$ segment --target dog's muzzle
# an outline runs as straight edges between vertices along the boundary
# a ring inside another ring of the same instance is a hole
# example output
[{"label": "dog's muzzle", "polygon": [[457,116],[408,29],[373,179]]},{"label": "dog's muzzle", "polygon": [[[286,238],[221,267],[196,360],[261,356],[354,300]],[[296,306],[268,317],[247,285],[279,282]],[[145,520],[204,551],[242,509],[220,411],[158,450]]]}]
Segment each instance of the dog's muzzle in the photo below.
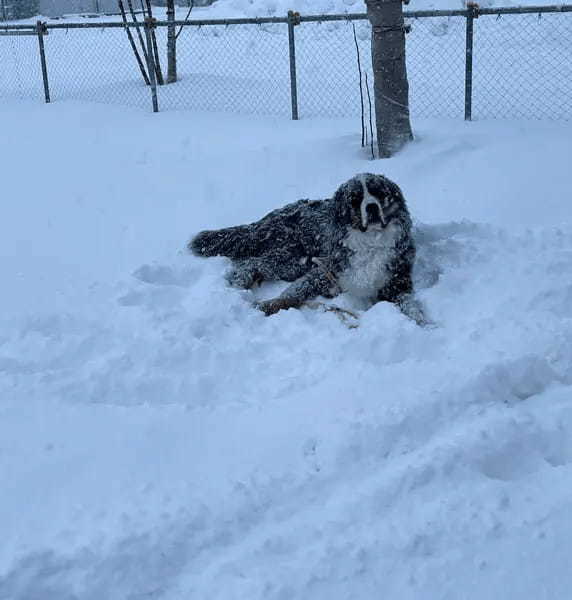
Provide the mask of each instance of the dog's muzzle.
[{"label": "dog's muzzle", "polygon": [[360,230],[363,232],[367,231],[369,226],[376,225],[384,227],[388,224],[382,208],[378,201],[371,201],[362,204],[361,211],[361,217]]}]

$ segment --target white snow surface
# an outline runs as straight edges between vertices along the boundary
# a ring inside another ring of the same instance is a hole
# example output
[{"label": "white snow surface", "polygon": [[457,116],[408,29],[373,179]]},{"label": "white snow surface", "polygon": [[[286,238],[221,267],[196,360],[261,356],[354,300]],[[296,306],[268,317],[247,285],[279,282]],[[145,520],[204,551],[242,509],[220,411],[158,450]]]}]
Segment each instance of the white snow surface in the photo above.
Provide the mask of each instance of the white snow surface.
[{"label": "white snow surface", "polygon": [[[191,19],[262,17],[275,16],[285,16],[291,10],[297,11],[303,14],[313,14],[366,13],[365,0],[218,0],[209,6],[194,6],[190,16]],[[403,8],[407,12],[422,10],[443,10],[462,9],[466,8],[466,0],[410,0],[409,4]],[[478,3],[482,8],[499,7],[539,6],[565,4],[567,3],[553,0],[482,0]],[[177,19],[184,19],[188,13],[188,7],[182,6],[176,6]],[[155,6],[153,10],[156,17],[166,18],[165,8]],[[74,14],[65,14],[66,18],[74,18]],[[41,17],[49,21],[50,17]],[[101,17],[106,21],[110,17]]]},{"label": "white snow surface", "polygon": [[[572,125],[519,122],[417,121],[415,142],[394,159],[372,163],[360,146],[357,120],[300,120],[176,112],[158,113],[92,104],[4,102],[0,106],[2,183],[0,333],[0,599],[5,600],[188,600],[555,599],[569,598],[572,581],[572,235],[569,176]],[[185,241],[198,230],[248,222],[298,197],[327,198],[344,179],[363,171],[383,172],[401,185],[417,225],[419,256],[416,278],[419,296],[437,326],[421,329],[386,302],[360,313],[360,327],[350,330],[333,314],[310,309],[290,310],[268,318],[252,308],[253,293],[229,288],[224,282],[225,258],[199,259],[184,252]]]},{"label": "white snow surface", "polygon": [[[290,10],[296,10],[303,14],[358,13],[366,11],[364,0],[218,0],[210,6],[199,9],[194,9],[195,14],[208,13],[215,17],[268,16],[283,15]],[[408,11],[436,9],[434,10],[463,9],[467,6],[465,0],[410,0],[409,4],[404,9]],[[482,7],[496,7],[533,6],[557,4],[551,0],[481,0],[478,4]]]}]

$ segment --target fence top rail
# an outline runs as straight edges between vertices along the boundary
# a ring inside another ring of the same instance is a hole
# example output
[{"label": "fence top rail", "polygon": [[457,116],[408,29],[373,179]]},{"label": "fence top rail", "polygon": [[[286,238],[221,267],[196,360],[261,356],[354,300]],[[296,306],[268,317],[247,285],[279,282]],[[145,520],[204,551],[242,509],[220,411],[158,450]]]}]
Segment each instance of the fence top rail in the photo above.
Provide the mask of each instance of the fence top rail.
[{"label": "fence top rail", "polygon": [[[474,17],[487,15],[538,14],[572,12],[572,4],[558,4],[554,5],[515,7],[477,8],[472,9],[443,10],[404,11],[404,18],[447,17],[467,17],[472,13]],[[170,25],[191,27],[240,25],[285,24],[289,22],[288,16],[280,17],[241,18],[228,19],[178,20],[170,22],[163,20],[156,20],[155,25],[161,27]],[[130,21],[125,24],[120,21],[107,22],[103,21],[99,22],[76,22],[46,23],[47,29],[93,29],[112,28],[135,27],[142,24]],[[354,21],[367,19],[366,13],[346,13],[342,14],[295,15],[300,23],[309,22]],[[4,31],[17,30],[36,30],[36,24],[16,24],[0,23],[0,30]]]},{"label": "fence top rail", "polygon": [[[467,17],[472,12],[473,16],[488,15],[513,14],[531,14],[565,12],[572,12],[572,4],[560,4],[558,5],[532,6],[518,7],[475,8],[471,11],[467,9],[435,10],[404,11],[404,18],[446,17],[451,17],[458,16]],[[299,15],[300,22],[354,21],[367,19],[367,13],[348,13],[346,14],[306,15]]]},{"label": "fence top rail", "polygon": [[479,15],[491,15],[514,14],[540,14],[549,13],[572,12],[572,4],[560,4],[558,5],[534,6],[508,7],[486,8],[480,8],[475,12]]},{"label": "fence top rail", "polygon": [[[155,20],[154,24],[161,27],[170,25],[181,26],[194,26],[217,25],[219,26],[257,24],[288,23],[288,17],[279,17],[244,18],[228,19],[180,20],[170,22],[162,20]],[[66,22],[54,23],[46,23],[47,28],[52,29],[91,29],[112,28],[135,27],[143,25],[143,21],[141,19],[137,24],[132,21],[125,23],[121,21]],[[34,29],[36,25],[26,24],[15,24],[17,25],[0,24],[0,29],[4,30],[19,29]]]}]

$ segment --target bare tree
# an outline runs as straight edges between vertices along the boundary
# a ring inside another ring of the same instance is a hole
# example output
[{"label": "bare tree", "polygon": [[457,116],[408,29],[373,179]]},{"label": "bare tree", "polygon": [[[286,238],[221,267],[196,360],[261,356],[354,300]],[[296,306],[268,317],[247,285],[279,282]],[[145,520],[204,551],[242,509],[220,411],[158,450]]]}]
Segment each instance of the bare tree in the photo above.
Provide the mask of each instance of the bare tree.
[{"label": "bare tree", "polygon": [[365,0],[368,18],[372,26],[372,61],[374,77],[374,91],[377,135],[379,156],[385,158],[391,157],[413,138],[409,110],[409,86],[407,76],[405,57],[405,36],[406,30],[404,22],[402,2],[408,3],[409,0]]},{"label": "bare tree", "polygon": [[168,64],[167,73],[167,83],[173,83],[177,81],[177,65],[176,42],[177,37],[176,33],[175,18],[175,0],[167,0],[166,5],[167,20],[169,24],[167,31],[167,60]]}]

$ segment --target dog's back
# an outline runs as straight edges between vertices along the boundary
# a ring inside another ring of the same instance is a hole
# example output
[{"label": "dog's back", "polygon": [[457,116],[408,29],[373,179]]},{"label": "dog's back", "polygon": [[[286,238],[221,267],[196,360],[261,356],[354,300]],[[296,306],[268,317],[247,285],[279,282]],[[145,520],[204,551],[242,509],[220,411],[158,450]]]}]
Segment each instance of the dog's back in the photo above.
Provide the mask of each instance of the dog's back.
[{"label": "dog's back", "polygon": [[319,201],[299,200],[269,213],[260,220],[250,224],[237,226],[216,230],[209,230],[198,233],[188,244],[188,248],[193,254],[204,257],[221,256],[237,259],[259,256],[264,254],[278,246],[287,247],[294,245],[301,245],[301,254],[306,251],[305,247],[315,243],[315,229],[319,228],[330,208],[329,200]]}]

